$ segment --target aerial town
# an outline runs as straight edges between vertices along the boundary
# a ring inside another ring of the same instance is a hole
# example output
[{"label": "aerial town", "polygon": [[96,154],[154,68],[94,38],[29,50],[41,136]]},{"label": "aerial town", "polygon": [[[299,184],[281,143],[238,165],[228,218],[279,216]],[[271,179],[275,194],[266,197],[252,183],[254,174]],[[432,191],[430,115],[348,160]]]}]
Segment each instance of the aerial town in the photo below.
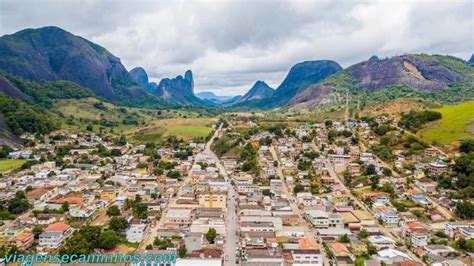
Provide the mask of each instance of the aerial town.
[{"label": "aerial town", "polygon": [[[408,131],[401,128],[398,120],[384,116],[339,122],[327,119],[321,123],[279,124],[261,123],[257,116],[249,117],[234,115],[219,119],[210,135],[201,142],[184,141],[171,137],[162,145],[131,145],[124,137],[114,138],[104,133],[56,131],[41,137],[27,134],[22,136],[31,145],[8,153],[8,159],[26,159],[20,170],[3,173],[0,182],[1,217],[0,250],[4,255],[13,252],[100,254],[126,253],[173,252],[179,257],[172,265],[414,265],[473,265],[474,226],[463,218],[462,195],[470,184],[462,184],[461,176],[471,171],[436,147],[423,143]],[[449,174],[458,178],[455,187],[443,183],[443,177]]]}]

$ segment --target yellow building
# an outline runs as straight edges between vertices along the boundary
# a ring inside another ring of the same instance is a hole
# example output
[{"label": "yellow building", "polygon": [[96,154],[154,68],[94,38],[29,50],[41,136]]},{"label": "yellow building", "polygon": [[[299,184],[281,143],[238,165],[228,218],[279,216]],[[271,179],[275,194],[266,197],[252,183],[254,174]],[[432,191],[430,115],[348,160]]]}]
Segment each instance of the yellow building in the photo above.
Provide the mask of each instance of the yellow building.
[{"label": "yellow building", "polygon": [[227,196],[226,198],[226,193],[216,192],[215,193],[211,192],[207,192],[200,194],[198,197],[199,205],[206,208],[220,208],[224,210],[226,207],[226,202]]},{"label": "yellow building", "polygon": [[332,201],[335,207],[336,206],[347,206],[349,203],[349,199],[350,201],[349,195],[345,194],[335,194],[337,195],[332,195]]}]

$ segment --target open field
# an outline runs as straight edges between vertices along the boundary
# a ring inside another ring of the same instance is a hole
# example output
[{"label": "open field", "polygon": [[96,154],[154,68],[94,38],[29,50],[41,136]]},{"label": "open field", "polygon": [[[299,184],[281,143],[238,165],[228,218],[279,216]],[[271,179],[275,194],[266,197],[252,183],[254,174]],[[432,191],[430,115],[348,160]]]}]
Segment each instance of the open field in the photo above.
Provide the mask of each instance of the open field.
[{"label": "open field", "polygon": [[424,109],[427,109],[440,107],[441,105],[430,102],[426,102],[421,100],[413,99],[407,99],[401,98],[403,99],[398,99],[388,102],[381,103],[368,106],[361,112],[360,116],[374,116],[388,114],[398,114],[402,112],[407,112],[411,110],[420,111]]},{"label": "open field", "polygon": [[0,173],[1,173],[19,168],[25,161],[26,160],[0,160]]},{"label": "open field", "polygon": [[442,144],[449,144],[455,141],[465,138],[474,138],[474,101],[467,102],[450,106],[444,106],[440,108],[432,109],[441,113],[442,117],[441,121],[434,122],[428,125],[418,133],[423,137],[421,138]]},{"label": "open field", "polygon": [[190,140],[197,138],[205,137],[213,130],[211,125],[217,121],[217,118],[184,118],[178,119],[174,118],[170,119],[153,120],[150,124],[150,126],[136,130],[128,131],[127,134],[131,142],[141,143],[152,142],[156,143],[167,137],[172,136],[186,140]]}]

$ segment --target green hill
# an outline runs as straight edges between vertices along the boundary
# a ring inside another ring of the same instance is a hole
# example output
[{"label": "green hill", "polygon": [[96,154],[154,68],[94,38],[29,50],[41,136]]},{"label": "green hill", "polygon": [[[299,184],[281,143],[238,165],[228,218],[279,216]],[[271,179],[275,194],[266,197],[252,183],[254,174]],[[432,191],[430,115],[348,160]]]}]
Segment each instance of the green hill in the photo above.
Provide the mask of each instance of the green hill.
[{"label": "green hill", "polygon": [[435,142],[442,144],[448,144],[461,139],[470,138],[474,138],[474,101],[472,101],[454,105],[449,105],[434,109],[433,110],[442,113],[442,118],[440,122],[436,122],[428,126],[419,133],[423,138]]}]

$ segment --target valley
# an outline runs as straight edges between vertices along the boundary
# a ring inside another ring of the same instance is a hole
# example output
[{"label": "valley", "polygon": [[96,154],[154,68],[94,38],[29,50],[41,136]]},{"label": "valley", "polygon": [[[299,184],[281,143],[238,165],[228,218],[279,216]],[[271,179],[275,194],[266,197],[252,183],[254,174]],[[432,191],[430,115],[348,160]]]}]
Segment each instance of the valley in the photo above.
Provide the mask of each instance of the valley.
[{"label": "valley", "polygon": [[[306,8],[286,7],[284,1],[274,5],[289,13],[297,11],[297,15],[284,18],[285,25],[279,25],[276,14],[265,15],[275,21],[276,31],[269,32],[258,23],[252,12],[247,12],[234,21],[217,22],[197,32],[219,38],[218,44],[194,37],[192,28],[203,16],[182,14],[164,17],[174,23],[185,22],[177,32],[172,32],[166,23],[152,23],[153,31],[126,30],[126,25],[143,22],[133,18],[113,27],[117,32],[101,36],[102,26],[94,33],[87,31],[72,32],[57,26],[23,28],[0,37],[0,262],[6,262],[18,254],[34,254],[53,264],[52,257],[64,258],[60,264],[159,266],[227,265],[362,266],[457,266],[474,265],[474,56],[465,61],[465,48],[440,54],[432,52],[461,42],[453,41],[415,46],[416,38],[403,49],[392,49],[394,43],[376,44],[361,52],[358,42],[347,48],[329,34],[324,42],[310,43],[310,35],[326,35],[326,24],[315,23]],[[366,7],[345,13],[352,27],[350,33],[363,36],[357,29]],[[285,24],[304,23],[313,25],[301,32]],[[315,49],[313,45],[322,45],[332,40],[331,49]],[[245,30],[231,31],[227,29],[251,22]],[[305,39],[280,46],[290,36]],[[289,35],[272,39],[282,27]],[[144,17],[143,21],[163,18],[157,14]],[[195,2],[181,5],[179,11],[194,6]],[[154,1],[144,1],[130,10],[150,4]],[[321,19],[337,11],[323,6],[328,12]],[[227,19],[233,12],[223,12]],[[110,41],[120,34],[120,41]],[[420,53],[425,48],[432,54]],[[400,43],[399,36],[392,42]]]}]

